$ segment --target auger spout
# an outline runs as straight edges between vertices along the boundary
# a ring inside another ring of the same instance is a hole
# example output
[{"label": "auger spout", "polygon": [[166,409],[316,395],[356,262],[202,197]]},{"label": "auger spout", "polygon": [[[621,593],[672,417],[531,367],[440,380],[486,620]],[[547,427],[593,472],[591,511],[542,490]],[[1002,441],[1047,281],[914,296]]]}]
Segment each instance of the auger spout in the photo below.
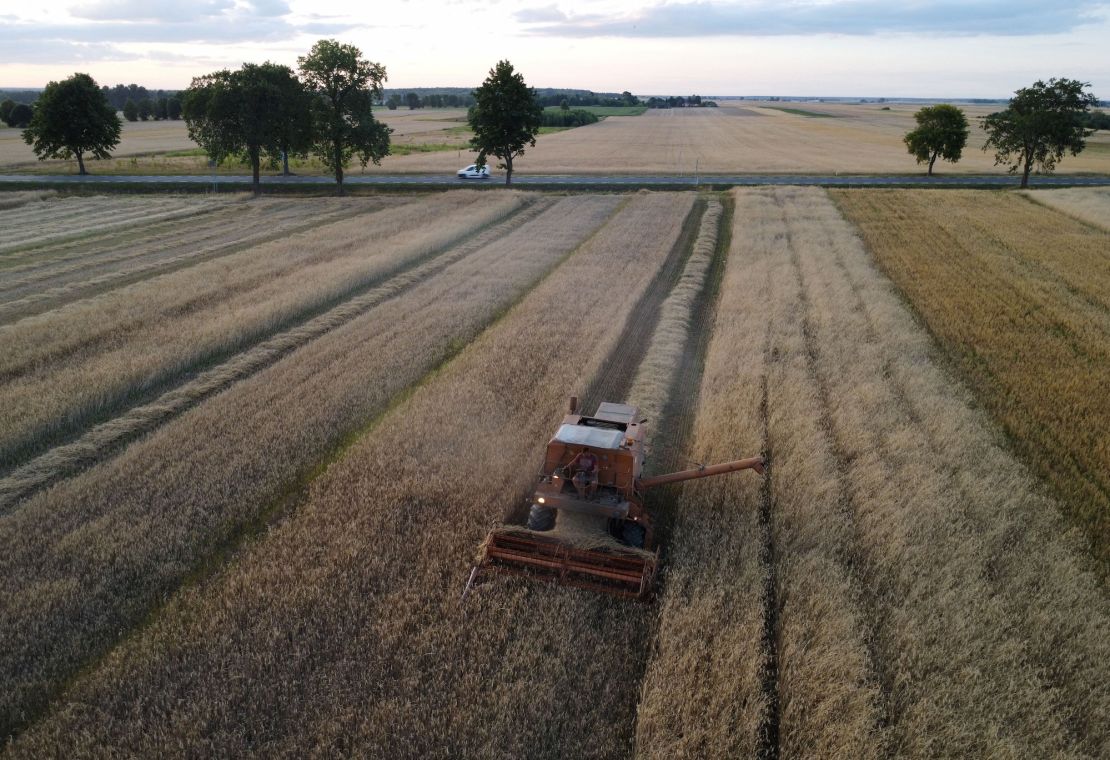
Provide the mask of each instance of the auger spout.
[{"label": "auger spout", "polygon": [[733,472],[748,469],[752,469],[761,474],[764,472],[766,462],[762,455],[724,463],[649,477],[639,479],[639,487],[644,490],[663,485]]}]

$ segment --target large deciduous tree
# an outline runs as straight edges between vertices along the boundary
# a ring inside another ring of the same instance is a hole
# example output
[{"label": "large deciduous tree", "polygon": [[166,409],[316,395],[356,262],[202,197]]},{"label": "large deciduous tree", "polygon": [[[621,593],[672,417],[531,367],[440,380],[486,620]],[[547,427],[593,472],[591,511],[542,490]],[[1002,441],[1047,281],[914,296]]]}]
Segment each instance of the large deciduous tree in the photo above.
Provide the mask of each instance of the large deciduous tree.
[{"label": "large deciduous tree", "polygon": [[382,96],[382,84],[388,79],[383,65],[365,60],[357,47],[328,39],[318,41],[307,55],[297,59],[306,86],[313,95],[313,151],[334,174],[340,196],[344,195],[343,179],[344,171],[353,157],[357,157],[364,168],[370,160],[379,165],[382,157],[389,155],[391,129],[374,119],[371,104]]},{"label": "large deciduous tree", "polygon": [[295,112],[306,107],[306,101],[301,84],[288,67],[267,62],[262,64],[245,64],[237,71],[222,70],[194,79],[189,88],[182,93],[182,108],[191,138],[205,149],[211,158],[220,161],[232,155],[240,155],[251,165],[253,190],[256,195],[260,193],[260,171],[262,158],[265,154],[275,160],[287,149],[301,150],[308,138],[299,136],[304,117]]},{"label": "large deciduous tree", "polygon": [[484,165],[489,155],[499,157],[506,172],[505,185],[511,185],[514,158],[524,155],[525,147],[536,146],[535,137],[542,122],[543,109],[539,104],[533,89],[527,86],[521,74],[515,72],[510,61],[502,60],[489,72],[489,76],[474,93],[475,103],[468,111],[468,122],[474,132],[469,144],[478,151],[477,165]]},{"label": "large deciduous tree", "polygon": [[1085,89],[1091,85],[1077,80],[1052,78],[1047,83],[1039,80],[1031,86],[1017,90],[1006,109],[983,118],[982,125],[989,136],[983,150],[995,149],[995,164],[1010,164],[1010,172],[1022,171],[1021,187],[1026,189],[1032,168],[1036,165],[1039,172],[1050,173],[1066,151],[1076,156],[1085,146],[1085,139],[1092,132],[1083,125],[1092,107],[1097,106],[1099,100]]},{"label": "large deciduous tree", "polygon": [[969,135],[969,124],[962,110],[950,104],[940,104],[933,106],[926,106],[917,111],[914,116],[918,127],[906,134],[904,140],[909,152],[916,158],[917,163],[928,163],[928,175],[932,175],[935,161],[939,158],[954,163],[960,160]]},{"label": "large deciduous tree", "polygon": [[50,82],[37,101],[30,121],[22,136],[40,159],[55,158],[69,159],[76,156],[80,175],[88,174],[83,161],[86,154],[101,159],[110,158],[110,152],[120,141],[121,123],[114,108],[110,105],[96,82],[87,74],[78,73],[60,82]]}]

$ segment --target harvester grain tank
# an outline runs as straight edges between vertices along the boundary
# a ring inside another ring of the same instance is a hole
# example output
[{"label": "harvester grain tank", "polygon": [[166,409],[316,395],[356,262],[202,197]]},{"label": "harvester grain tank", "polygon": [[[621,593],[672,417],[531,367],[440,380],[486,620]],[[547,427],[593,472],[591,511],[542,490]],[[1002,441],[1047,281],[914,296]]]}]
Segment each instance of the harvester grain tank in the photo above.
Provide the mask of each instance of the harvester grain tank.
[{"label": "harvester grain tank", "polygon": [[593,416],[578,415],[576,398],[571,399],[569,411],[548,444],[531,502],[527,526],[503,526],[492,530],[481,548],[478,562],[471,572],[463,597],[478,579],[488,573],[517,574],[625,597],[643,599],[651,594],[660,560],[651,518],[645,507],[644,493],[658,486],[749,469],[762,473],[766,462],[759,456],[655,476],[643,477],[645,424],[635,406],[603,401]]}]

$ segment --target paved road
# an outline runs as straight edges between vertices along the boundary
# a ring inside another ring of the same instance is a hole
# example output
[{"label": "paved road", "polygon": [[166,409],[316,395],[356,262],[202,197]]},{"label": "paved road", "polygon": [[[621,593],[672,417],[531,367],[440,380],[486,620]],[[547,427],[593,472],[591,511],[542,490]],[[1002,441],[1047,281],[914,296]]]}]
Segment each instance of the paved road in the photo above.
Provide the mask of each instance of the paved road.
[{"label": "paved road", "polygon": [[[1017,177],[1006,175],[950,175],[930,177],[922,175],[877,175],[871,176],[833,175],[705,175],[698,177],[683,175],[608,176],[598,175],[518,175],[513,178],[514,185],[529,186],[605,187],[740,186],[773,185],[848,186],[981,187],[1015,187],[1020,183]],[[170,185],[244,185],[252,182],[249,176],[216,175],[138,176],[104,175],[46,175],[12,174],[0,176],[0,184],[52,184],[75,185],[149,184]],[[442,175],[356,174],[345,178],[345,184],[387,186],[451,186],[500,185],[502,180],[462,180]],[[1080,176],[1055,175],[1044,177],[1031,177],[1030,184],[1035,187],[1085,186],[1110,186],[1110,176]],[[262,184],[268,186],[323,185],[334,183],[331,177],[314,175],[289,177],[267,176],[262,178]]]}]

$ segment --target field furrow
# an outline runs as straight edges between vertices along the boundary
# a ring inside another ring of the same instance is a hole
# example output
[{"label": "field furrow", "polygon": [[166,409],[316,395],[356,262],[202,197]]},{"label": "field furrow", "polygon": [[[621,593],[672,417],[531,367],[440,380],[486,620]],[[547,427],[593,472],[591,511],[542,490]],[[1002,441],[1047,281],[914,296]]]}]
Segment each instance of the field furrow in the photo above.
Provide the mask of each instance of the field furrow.
[{"label": "field furrow", "polygon": [[[337,454],[353,432],[364,428],[400,393],[471,341],[480,330],[529,290],[547,271],[602,225],[621,201],[616,196],[563,198],[538,218],[433,275],[425,281],[299,349],[267,369],[217,395],[129,447],[117,457],[35,496],[0,521],[0,606],[11,613],[4,618],[6,648],[0,654],[0,681],[10,686],[3,696],[4,734],[41,712],[49,698],[77,670],[102,654],[194,571],[218,560],[243,535],[261,527],[295,497],[305,480],[322,471],[321,461]],[[481,363],[499,367],[505,352],[478,353]],[[344,525],[342,537],[365,536]],[[426,444],[439,445],[440,435],[434,430]]]},{"label": "field furrow", "polygon": [[506,217],[528,202],[527,196],[507,195],[475,211],[476,194],[434,201],[430,207],[441,214],[440,224],[430,229],[408,208],[386,210],[331,225],[326,245],[315,241],[318,231],[307,231],[282,242],[258,246],[240,254],[141,283],[0,329],[0,337],[11,349],[0,362],[0,401],[15,411],[0,422],[0,471],[135,402],[143,402],[193,372],[302,321],[463,240]]},{"label": "field furrow", "polygon": [[693,201],[691,195],[635,195],[617,215],[499,323],[386,417],[313,484],[307,503],[294,516],[249,549],[227,573],[181,596],[143,632],[82,681],[52,716],[24,736],[14,755],[76,746],[139,754],[189,733],[200,719],[208,726],[198,752],[224,754],[248,742],[264,754],[353,753],[399,757],[518,756],[624,756],[635,698],[635,655],[645,647],[645,608],[587,594],[501,579],[478,588],[461,610],[457,598],[484,531],[526,494],[536,463],[568,394],[587,386],[616,347],[624,322],[668,258]]},{"label": "field furrow", "polygon": [[[900,756],[931,757],[954,754],[1040,756],[1067,753],[1096,754],[1105,743],[1106,696],[1093,685],[1106,676],[1108,619],[1106,600],[1057,516],[1022,467],[997,446],[962,392],[934,364],[929,343],[830,202],[819,192],[797,192],[787,203],[804,291],[801,306],[812,331],[813,369],[827,393],[830,423],[857,515],[860,557],[873,568],[864,575],[877,634],[876,651],[890,685],[886,746]],[[1046,575],[1028,571],[1030,563],[1043,572],[1043,552],[1062,561]],[[1044,646],[1053,640],[1072,649],[1067,658],[1054,657]],[[1054,614],[1033,614],[1042,605],[1052,605]]]},{"label": "field furrow", "polygon": [[371,212],[382,206],[395,205],[399,199],[375,199],[340,204],[323,201],[294,204],[288,201],[228,204],[205,211],[203,220],[192,217],[181,221],[137,225],[127,231],[108,233],[98,238],[51,249],[38,249],[26,255],[33,263],[16,264],[4,268],[4,280],[0,285],[0,323],[15,321],[84,298],[143,279],[244,250],[250,246],[276,240],[353,216]]}]

